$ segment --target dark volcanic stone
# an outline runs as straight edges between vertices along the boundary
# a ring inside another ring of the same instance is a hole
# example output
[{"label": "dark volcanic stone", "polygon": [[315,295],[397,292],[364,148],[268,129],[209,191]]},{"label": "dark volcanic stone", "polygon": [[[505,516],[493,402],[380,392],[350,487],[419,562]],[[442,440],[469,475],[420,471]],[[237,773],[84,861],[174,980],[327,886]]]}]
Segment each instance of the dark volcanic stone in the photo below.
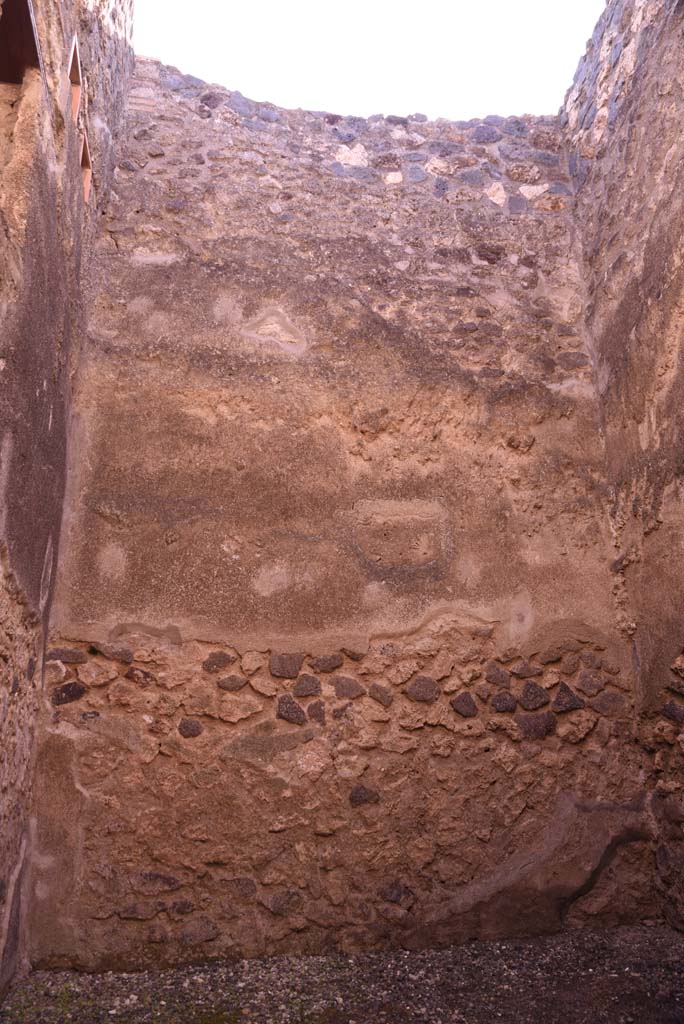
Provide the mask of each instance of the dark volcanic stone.
[{"label": "dark volcanic stone", "polygon": [[508,204],[508,209],[510,214],[517,215],[525,213],[528,208],[528,201],[522,196],[517,194],[509,195]]},{"label": "dark volcanic stone", "polygon": [[73,681],[61,685],[52,692],[51,701],[54,706],[60,706],[75,702],[81,699],[88,690],[81,682]]},{"label": "dark volcanic stone", "polygon": [[308,705],[307,709],[309,720],[313,721],[321,725],[325,725],[325,706],[323,702],[319,700]]},{"label": "dark volcanic stone", "polygon": [[295,890],[283,890],[264,901],[264,905],[275,915],[285,917],[289,916],[294,913],[301,907],[302,899],[300,894]]},{"label": "dark volcanic stone", "polygon": [[566,683],[562,682],[557,692],[552,705],[552,710],[557,713],[564,713],[584,708],[587,705],[583,698],[579,697]]},{"label": "dark volcanic stone", "polygon": [[293,688],[293,695],[300,698],[318,696],[321,694],[321,682],[317,677],[309,674],[302,674],[295,682]]},{"label": "dark volcanic stone", "polygon": [[455,712],[464,718],[472,718],[477,716],[477,706],[474,699],[471,694],[464,692],[451,700],[451,706]]},{"label": "dark volcanic stone", "polygon": [[290,653],[286,654],[271,654],[269,666],[271,674],[278,678],[296,679],[299,674],[304,659],[304,655],[297,653]]},{"label": "dark volcanic stone", "polygon": [[517,708],[517,702],[511,693],[503,691],[496,694],[491,701],[491,706],[494,711],[498,713],[509,713],[514,712]]},{"label": "dark volcanic stone", "polygon": [[111,660],[119,661],[127,664],[131,664],[133,660],[133,652],[129,647],[107,644],[93,643],[91,646],[91,653],[98,653]]},{"label": "dark volcanic stone", "polygon": [[329,673],[334,671],[343,665],[344,659],[341,654],[333,654],[331,655],[321,656],[310,660],[310,665],[314,672],[321,673]]},{"label": "dark volcanic stone", "polygon": [[509,672],[507,671],[495,661],[488,661],[485,666],[485,677],[486,681],[492,684],[506,689],[510,688],[511,681]]},{"label": "dark volcanic stone", "polygon": [[236,692],[242,689],[247,683],[247,679],[241,675],[233,674],[217,680],[217,684],[220,689],[227,692]]},{"label": "dark volcanic stone", "polygon": [[567,370],[578,369],[588,365],[589,361],[588,357],[583,353],[575,351],[567,351],[569,352],[559,353],[556,358],[558,363],[562,368]]},{"label": "dark volcanic stone", "polygon": [[399,879],[393,879],[378,889],[378,896],[384,901],[397,905],[404,904],[411,905],[414,901],[414,892]]},{"label": "dark volcanic stone", "polygon": [[306,722],[306,715],[303,709],[288,693],[280,696],[278,699],[276,717],[295,725],[304,725]]},{"label": "dark volcanic stone", "polygon": [[423,675],[419,675],[406,686],[404,693],[411,701],[418,702],[433,703],[439,698],[441,691],[439,684],[431,677]]},{"label": "dark volcanic stone", "polygon": [[670,701],[663,707],[662,712],[663,716],[680,725],[684,722],[684,705],[677,704],[675,701]]},{"label": "dark volcanic stone", "polygon": [[561,671],[566,675],[573,675],[577,670],[579,666],[579,655],[575,653],[568,653],[563,657],[561,665]]},{"label": "dark volcanic stone", "polygon": [[336,695],[340,699],[355,699],[365,694],[367,690],[353,677],[337,675],[331,679]]},{"label": "dark volcanic stone", "polygon": [[377,683],[373,683],[369,688],[368,692],[370,697],[383,706],[387,708],[393,703],[394,697],[392,693],[385,687]]},{"label": "dark volcanic stone", "polygon": [[244,117],[251,117],[254,113],[256,109],[256,104],[246,98],[238,92],[233,92],[227,102],[229,107],[239,114]]},{"label": "dark volcanic stone", "polygon": [[608,716],[621,714],[625,711],[626,703],[624,695],[611,691],[606,690],[590,701],[590,707],[599,714]]},{"label": "dark volcanic stone", "polygon": [[522,693],[520,697],[520,703],[523,708],[528,711],[534,711],[550,703],[550,698],[547,691],[534,682],[529,681],[524,684]]},{"label": "dark volcanic stone", "polygon": [[192,718],[182,718],[178,726],[178,731],[183,738],[195,738],[202,734],[203,730],[203,726],[199,720]]},{"label": "dark volcanic stone", "polygon": [[495,127],[488,125],[479,125],[473,132],[471,138],[474,143],[486,145],[500,141],[503,135]]},{"label": "dark volcanic stone", "polygon": [[353,649],[347,648],[342,648],[342,653],[352,660],[358,662],[362,660],[365,655],[361,652]]},{"label": "dark volcanic stone", "polygon": [[357,807],[369,804],[374,804],[379,802],[380,796],[378,792],[372,789],[368,788],[362,784],[357,784],[351,791],[349,797],[349,801],[352,807]]},{"label": "dark volcanic stone", "polygon": [[420,183],[428,179],[428,174],[419,166],[412,165],[408,167],[405,173],[405,178],[412,183]]},{"label": "dark volcanic stone", "polygon": [[576,682],[576,687],[589,697],[595,697],[606,687],[606,680],[596,671],[584,669],[580,674]]},{"label": "dark volcanic stone", "polygon": [[215,109],[222,105],[226,100],[226,96],[218,92],[210,92],[203,93],[200,97],[200,102],[211,109]]},{"label": "dark volcanic stone", "polygon": [[86,663],[88,659],[86,653],[78,649],[63,647],[57,647],[49,650],[47,654],[47,660],[58,660],[65,664],[82,664]]},{"label": "dark volcanic stone", "polygon": [[216,939],[220,933],[220,929],[215,922],[205,917],[194,920],[183,929],[180,935],[181,942],[187,945],[198,945]]},{"label": "dark volcanic stone", "polygon": [[253,899],[257,893],[257,886],[254,880],[247,876],[240,876],[226,879],[223,885],[230,895],[237,899]]},{"label": "dark volcanic stone", "polygon": [[521,731],[523,738],[527,740],[539,740],[553,734],[556,729],[556,718],[552,712],[548,711],[541,714],[517,714],[514,719]]},{"label": "dark volcanic stone", "polygon": [[225,652],[217,651],[212,653],[203,661],[202,666],[203,670],[209,673],[216,673],[230,666],[236,661],[236,657]]},{"label": "dark volcanic stone", "polygon": [[673,677],[668,684],[667,688],[669,691],[679,695],[684,696],[684,679],[677,677]]},{"label": "dark volcanic stone", "polygon": [[600,657],[596,652],[586,650],[581,652],[580,657],[582,664],[588,668],[599,670],[601,667],[602,662]]}]

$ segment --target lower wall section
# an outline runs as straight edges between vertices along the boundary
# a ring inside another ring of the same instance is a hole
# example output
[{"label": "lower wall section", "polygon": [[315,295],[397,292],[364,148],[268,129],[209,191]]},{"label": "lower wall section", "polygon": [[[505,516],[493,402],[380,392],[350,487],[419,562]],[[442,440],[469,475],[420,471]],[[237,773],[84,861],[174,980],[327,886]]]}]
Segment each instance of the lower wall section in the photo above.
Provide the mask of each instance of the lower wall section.
[{"label": "lower wall section", "polygon": [[35,616],[29,611],[19,587],[7,567],[5,553],[0,549],[0,730],[2,737],[0,752],[0,995],[5,990],[23,953],[21,938],[22,904],[22,882],[28,844],[29,817],[32,797],[39,666],[40,630]]},{"label": "lower wall section", "polygon": [[129,967],[219,956],[431,945],[465,939],[552,931],[564,926],[623,923],[654,916],[651,802],[646,795],[653,766],[634,740],[630,668],[621,651],[581,623],[559,623],[523,649],[501,649],[495,625],[446,611],[407,636],[376,638],[366,651],[285,652],[239,651],[135,628],[100,643],[56,639],[47,665],[49,713],[43,737],[34,886],[34,962],[50,966]]}]

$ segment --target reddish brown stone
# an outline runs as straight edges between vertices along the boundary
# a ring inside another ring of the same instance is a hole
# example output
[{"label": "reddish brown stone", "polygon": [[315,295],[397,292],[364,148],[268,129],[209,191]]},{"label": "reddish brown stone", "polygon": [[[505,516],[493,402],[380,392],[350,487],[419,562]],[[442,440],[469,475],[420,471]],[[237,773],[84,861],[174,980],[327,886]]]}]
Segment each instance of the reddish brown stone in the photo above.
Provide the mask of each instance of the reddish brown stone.
[{"label": "reddish brown stone", "polygon": [[218,679],[217,682],[217,686],[222,690],[226,692],[237,692],[246,686],[248,681],[246,677],[234,674]]},{"label": "reddish brown stone", "polygon": [[511,673],[521,679],[526,679],[541,676],[543,671],[540,667],[534,665],[525,659],[521,659],[511,666]]},{"label": "reddish brown stone", "polygon": [[126,678],[134,682],[142,688],[149,686],[157,682],[156,676],[150,672],[137,667],[130,667],[125,674],[125,678]]}]

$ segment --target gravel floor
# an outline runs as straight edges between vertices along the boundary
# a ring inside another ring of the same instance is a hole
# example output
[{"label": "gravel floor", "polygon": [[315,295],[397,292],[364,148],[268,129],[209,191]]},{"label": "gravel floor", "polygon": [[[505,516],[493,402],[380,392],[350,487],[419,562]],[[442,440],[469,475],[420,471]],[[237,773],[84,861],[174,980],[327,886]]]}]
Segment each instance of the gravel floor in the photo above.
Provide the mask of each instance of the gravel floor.
[{"label": "gravel floor", "polygon": [[356,957],[281,957],[259,961],[243,961],[155,973],[90,975],[37,973],[15,988],[0,1011],[0,1024],[101,1024],[114,1021],[120,1024],[343,1024],[508,1024],[684,1024],[684,936],[661,926],[592,933],[583,932],[542,939],[470,944],[444,951],[417,953],[378,953]]}]

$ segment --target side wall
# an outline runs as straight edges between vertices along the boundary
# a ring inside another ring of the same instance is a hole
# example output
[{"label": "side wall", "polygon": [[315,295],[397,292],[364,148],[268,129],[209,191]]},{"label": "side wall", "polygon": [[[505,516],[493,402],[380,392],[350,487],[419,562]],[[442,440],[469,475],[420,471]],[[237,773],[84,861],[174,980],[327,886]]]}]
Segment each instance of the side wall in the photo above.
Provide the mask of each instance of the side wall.
[{"label": "side wall", "polygon": [[588,323],[599,389],[615,558],[612,567],[622,632],[631,646],[642,724],[641,743],[656,756],[662,841],[656,858],[667,912],[674,925],[684,925],[684,861],[682,851],[682,761],[684,710],[684,578],[680,569],[684,544],[684,142],[684,5],[673,0],[614,0],[602,18],[567,99],[565,118],[583,233],[585,267],[591,299]]},{"label": "side wall", "polygon": [[[55,3],[46,1],[34,4],[43,68],[28,69],[22,85],[0,85],[0,547],[0,790],[4,795],[0,807],[0,993],[21,959],[23,946],[22,880],[29,842],[29,815],[32,799],[36,716],[43,675],[43,639],[52,596],[54,568],[58,550],[66,468],[66,449],[74,339],[82,328],[81,265],[111,173],[112,142],[122,111],[129,56],[130,3]],[[72,38],[78,32],[86,84],[79,127],[73,125],[68,67]],[[87,207],[84,201],[80,165],[80,131],[89,129],[95,159],[96,191]]]}]

